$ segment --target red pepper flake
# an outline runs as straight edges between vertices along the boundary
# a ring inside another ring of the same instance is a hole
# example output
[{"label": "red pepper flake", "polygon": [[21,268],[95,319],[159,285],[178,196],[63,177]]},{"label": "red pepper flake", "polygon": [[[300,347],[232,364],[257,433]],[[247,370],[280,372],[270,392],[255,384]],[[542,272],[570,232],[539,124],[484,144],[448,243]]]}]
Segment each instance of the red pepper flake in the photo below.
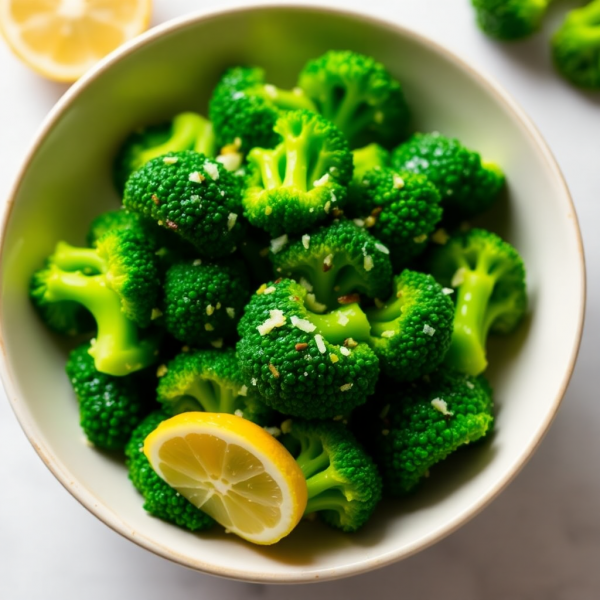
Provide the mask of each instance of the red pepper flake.
[{"label": "red pepper flake", "polygon": [[371,213],[371,216],[376,217],[383,211],[383,207],[379,206],[379,207],[374,208]]},{"label": "red pepper flake", "polygon": [[179,229],[178,228],[177,224],[172,221],[168,220],[166,220],[166,226],[170,229],[175,230]]},{"label": "red pepper flake", "polygon": [[278,284],[281,283],[282,279],[281,277],[277,279],[274,282],[274,284]]},{"label": "red pepper flake", "polygon": [[151,198],[154,204],[158,206],[160,202],[159,198],[158,197],[156,194],[152,194]]},{"label": "red pepper flake", "polygon": [[279,372],[274,365],[270,363],[268,366],[268,367],[272,374],[275,378],[279,378],[280,374]]},{"label": "red pepper flake", "polygon": [[332,212],[332,216],[335,218],[339,218],[343,216],[344,212],[343,210],[336,207],[337,208],[334,208]]},{"label": "red pepper flake", "polygon": [[291,296],[291,298],[294,302],[295,301],[299,302],[300,300],[300,298],[299,297],[294,295],[295,296]]},{"label": "red pepper flake", "polygon": [[297,343],[295,346],[295,350],[298,351],[302,351],[308,348],[308,344],[306,343]]},{"label": "red pepper flake", "polygon": [[338,303],[343,304],[341,305],[348,304],[356,303],[360,302],[360,296],[357,292],[352,294],[345,295],[337,298]]}]

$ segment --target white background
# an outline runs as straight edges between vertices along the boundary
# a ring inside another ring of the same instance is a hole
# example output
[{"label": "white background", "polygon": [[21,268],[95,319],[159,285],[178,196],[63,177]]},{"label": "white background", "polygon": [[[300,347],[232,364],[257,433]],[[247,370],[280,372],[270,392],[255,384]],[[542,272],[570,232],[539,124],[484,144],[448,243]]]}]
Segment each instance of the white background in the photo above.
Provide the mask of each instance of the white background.
[{"label": "white background", "polygon": [[[437,40],[498,80],[521,104],[543,133],[565,174],[579,214],[587,256],[589,287],[586,327],[578,365],[556,422],[533,459],[507,490],[490,507],[456,533],[426,551],[394,566],[352,579],[316,585],[283,588],[226,581],[187,570],[149,553],[115,534],[78,504],[51,475],[28,443],[0,389],[0,599],[5,600],[94,600],[218,598],[224,600],[259,597],[267,599],[342,598],[352,600],[369,596],[380,598],[467,600],[597,600],[600,596],[600,234],[600,93],[588,94],[573,89],[552,72],[547,40],[567,7],[582,3],[565,0],[553,6],[544,31],[525,42],[502,45],[485,38],[475,27],[469,0],[369,0],[368,11],[401,23]],[[41,121],[67,87],[42,80],[14,59],[0,40],[0,201],[4,201],[17,169]],[[218,0],[154,0],[154,24],[198,9],[219,4]],[[331,1],[327,4],[359,9],[368,4],[359,0]]]}]

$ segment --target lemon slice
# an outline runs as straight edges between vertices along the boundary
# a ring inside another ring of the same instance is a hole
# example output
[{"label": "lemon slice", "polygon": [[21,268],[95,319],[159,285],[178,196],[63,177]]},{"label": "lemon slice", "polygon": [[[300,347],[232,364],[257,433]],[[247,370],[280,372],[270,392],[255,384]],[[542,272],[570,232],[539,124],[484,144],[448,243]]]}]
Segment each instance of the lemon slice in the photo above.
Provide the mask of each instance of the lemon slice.
[{"label": "lemon slice", "polygon": [[145,439],[144,452],[155,472],[192,503],[211,516],[229,531],[251,542],[264,545],[273,544],[291,532],[303,515],[307,501],[307,488],[305,478],[295,460],[277,440],[258,425],[234,415],[200,412],[189,412],[178,415],[163,422]]},{"label": "lemon slice", "polygon": [[145,30],[148,26],[151,10],[151,0],[0,0],[0,29],[13,52],[29,66],[50,79],[67,82],[74,81],[100,59],[123,43]]}]

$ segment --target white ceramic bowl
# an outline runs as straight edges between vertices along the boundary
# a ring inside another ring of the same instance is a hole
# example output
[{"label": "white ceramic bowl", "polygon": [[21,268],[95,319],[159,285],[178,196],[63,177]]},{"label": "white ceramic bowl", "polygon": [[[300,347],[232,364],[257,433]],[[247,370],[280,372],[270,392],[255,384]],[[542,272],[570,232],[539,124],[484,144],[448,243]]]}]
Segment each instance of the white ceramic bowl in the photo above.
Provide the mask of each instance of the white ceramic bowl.
[{"label": "white ceramic bowl", "polygon": [[[353,13],[297,5],[267,6],[245,4],[232,10],[215,10],[185,17],[156,28],[111,55],[69,90],[45,121],[23,165],[8,201],[2,232],[1,279],[2,374],[12,406],[33,446],[57,478],[81,503],[113,529],[147,549],[182,564],[217,575],[262,582],[297,582],[331,579],[367,571],[394,562],[428,546],[462,525],[501,491],[531,455],[553,419],[573,369],[581,333],[585,298],[583,254],[575,211],[557,165],[539,134],[511,99],[497,85],[438,45],[398,26]],[[146,515],[123,465],[86,446],[78,424],[77,406],[64,371],[65,351],[37,320],[27,299],[28,279],[59,238],[82,243],[89,219],[119,202],[111,184],[111,160],[121,140],[135,127],[190,108],[205,112],[207,99],[222,69],[238,63],[263,65],[274,83],[291,86],[303,62],[331,48],[348,48],[376,56],[404,83],[416,127],[456,136],[502,166],[507,173],[509,194],[485,221],[519,248],[528,267],[531,296],[530,316],[515,335],[490,343],[490,376],[497,393],[497,432],[487,443],[456,456],[437,469],[418,495],[410,500],[384,503],[370,523],[357,535],[344,535],[317,523],[304,523],[289,537],[274,547],[256,547],[218,531],[194,535]]]}]

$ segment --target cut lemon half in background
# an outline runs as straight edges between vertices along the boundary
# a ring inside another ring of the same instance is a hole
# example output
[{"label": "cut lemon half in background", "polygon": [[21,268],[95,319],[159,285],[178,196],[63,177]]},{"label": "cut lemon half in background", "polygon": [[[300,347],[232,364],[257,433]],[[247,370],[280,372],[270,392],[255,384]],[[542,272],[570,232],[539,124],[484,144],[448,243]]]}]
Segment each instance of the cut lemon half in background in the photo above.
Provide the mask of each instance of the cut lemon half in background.
[{"label": "cut lemon half in background", "polygon": [[301,519],[307,504],[307,488],[305,478],[293,457],[275,438],[256,424],[234,415],[188,411],[162,422],[145,440],[144,451],[152,467],[160,477],[197,507],[211,516],[228,530],[251,542],[264,545],[273,544],[290,533]]},{"label": "cut lemon half in background", "polygon": [[105,55],[147,29],[151,12],[151,0],[0,0],[0,30],[13,52],[30,67],[50,79],[66,82],[73,82]]}]

